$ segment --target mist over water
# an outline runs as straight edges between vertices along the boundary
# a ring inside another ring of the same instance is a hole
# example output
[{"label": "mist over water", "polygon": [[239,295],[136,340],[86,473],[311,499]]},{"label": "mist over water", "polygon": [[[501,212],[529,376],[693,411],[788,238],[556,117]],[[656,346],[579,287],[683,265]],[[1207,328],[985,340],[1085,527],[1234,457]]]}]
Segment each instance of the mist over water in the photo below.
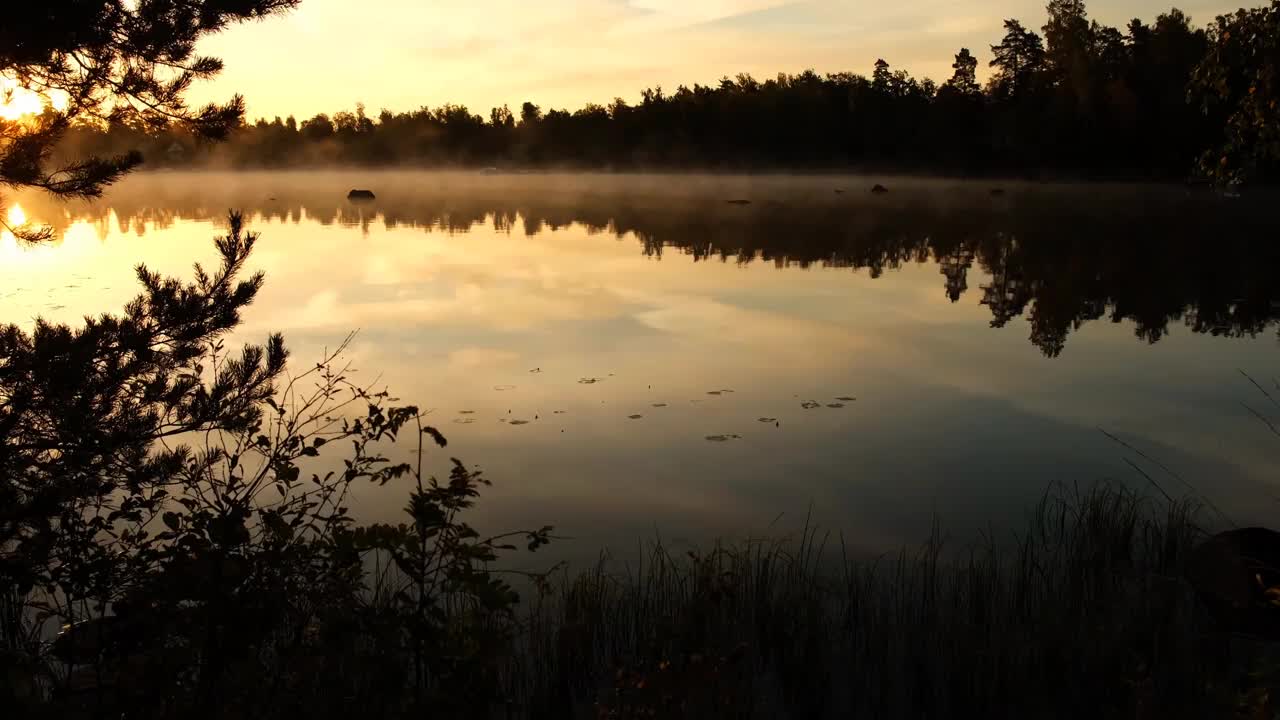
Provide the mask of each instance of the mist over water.
[{"label": "mist over water", "polygon": [[[495,484],[478,507],[483,525],[551,524],[576,540],[557,551],[583,557],[657,533],[677,543],[767,530],[795,528],[807,516],[865,548],[885,548],[924,537],[935,515],[959,535],[990,525],[1016,524],[1051,482],[1147,482],[1123,461],[1145,462],[1098,431],[1104,428],[1174,470],[1241,523],[1268,515],[1276,446],[1246,406],[1266,403],[1239,370],[1267,385],[1276,374],[1277,254],[1267,198],[1229,200],[1176,187],[1070,186],[835,176],[575,175],[330,171],[304,173],[146,174],[128,178],[97,202],[59,204],[37,194],[12,196],[8,211],[53,226],[62,240],[36,249],[0,239],[0,306],[8,319],[74,321],[86,314],[117,310],[136,293],[134,264],[185,277],[193,260],[208,260],[229,208],[243,210],[262,237],[251,263],[269,279],[235,340],[282,330],[300,368],[359,328],[349,356],[365,378],[424,408],[450,441],[448,453],[483,467]],[[354,511],[363,519],[392,520],[404,502],[403,488],[362,491]],[[347,202],[353,187],[373,190],[371,203]],[[1172,492],[1186,487],[1147,467]]]}]

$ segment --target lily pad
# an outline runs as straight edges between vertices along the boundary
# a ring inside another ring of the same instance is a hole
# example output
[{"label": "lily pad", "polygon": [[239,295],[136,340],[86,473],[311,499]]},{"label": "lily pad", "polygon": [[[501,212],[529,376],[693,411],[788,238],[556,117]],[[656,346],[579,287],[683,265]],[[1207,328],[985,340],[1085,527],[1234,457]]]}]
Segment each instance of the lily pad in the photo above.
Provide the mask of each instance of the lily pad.
[{"label": "lily pad", "polygon": [[657,408],[667,407],[667,403],[654,403],[653,402],[652,407]]},{"label": "lily pad", "polygon": [[502,385],[495,385],[493,389],[496,391],[505,391],[515,389],[516,387],[515,385],[506,384]]},{"label": "lily pad", "polygon": [[826,405],[826,407],[831,408],[839,409],[845,407],[844,403],[831,403]]},{"label": "lily pad", "polygon": [[512,420],[508,423],[511,425],[522,425],[530,423],[526,420],[520,420]]},{"label": "lily pad", "polygon": [[581,384],[594,384],[602,381],[602,378],[589,377],[579,378],[578,383]]},{"label": "lily pad", "polygon": [[456,418],[452,421],[456,424],[471,424],[476,421],[472,418]]},{"label": "lily pad", "polygon": [[806,401],[801,403],[801,407],[805,409],[813,409],[821,407],[820,403],[813,401]]},{"label": "lily pad", "polygon": [[637,419],[641,419],[643,416],[639,414],[633,414],[628,416],[628,418],[633,420]]},{"label": "lily pad", "polygon": [[852,402],[856,400],[856,398],[846,396],[836,397],[835,399],[842,402]]},{"label": "lily pad", "polygon": [[724,434],[720,435],[709,435],[704,438],[708,441],[715,442],[725,442],[730,440],[741,439],[741,436],[736,434]]},{"label": "lily pad", "polygon": [[777,418],[767,417],[760,417],[757,422],[766,423],[773,423],[777,422]]}]

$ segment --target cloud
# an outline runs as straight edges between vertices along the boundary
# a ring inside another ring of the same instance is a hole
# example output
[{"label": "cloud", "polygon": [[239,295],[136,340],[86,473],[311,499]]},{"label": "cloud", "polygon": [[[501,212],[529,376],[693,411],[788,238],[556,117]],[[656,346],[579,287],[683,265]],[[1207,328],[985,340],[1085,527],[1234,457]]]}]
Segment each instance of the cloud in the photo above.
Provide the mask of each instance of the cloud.
[{"label": "cloud", "polygon": [[428,327],[458,326],[507,332],[545,329],[551,323],[616,317],[624,310],[616,296],[603,289],[576,291],[572,289],[524,284],[484,289],[463,284],[444,296],[420,295],[370,299],[362,298],[358,287],[341,293],[330,289],[313,294],[298,305],[282,308],[279,316],[269,312],[255,315],[251,327],[271,327],[282,322],[298,328],[341,328],[377,326]]},{"label": "cloud", "polygon": [[670,27],[692,26],[754,15],[790,6],[803,5],[792,0],[702,0],[698,2],[689,2],[685,0],[632,0],[630,6],[649,11],[646,18],[654,24],[649,27],[658,25]]},{"label": "cloud", "polygon": [[993,24],[990,17],[972,15],[974,16],[959,16],[938,18],[924,27],[923,32],[939,35],[969,35],[987,32],[992,28]]},{"label": "cloud", "polygon": [[824,322],[801,320],[781,313],[747,309],[713,299],[691,295],[669,296],[654,300],[654,308],[637,313],[636,319],[644,325],[666,334],[694,338],[715,338],[720,342],[739,344],[758,354],[780,361],[785,359],[789,367],[808,367],[840,364],[852,352],[865,349],[875,344],[871,338],[848,333],[846,328]]}]

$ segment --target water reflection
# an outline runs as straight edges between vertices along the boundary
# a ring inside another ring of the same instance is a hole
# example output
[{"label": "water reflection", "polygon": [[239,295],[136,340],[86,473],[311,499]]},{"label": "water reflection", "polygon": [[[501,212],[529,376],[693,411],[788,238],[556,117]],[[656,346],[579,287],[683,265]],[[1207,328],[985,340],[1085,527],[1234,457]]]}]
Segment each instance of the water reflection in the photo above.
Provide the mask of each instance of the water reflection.
[{"label": "water reflection", "polygon": [[[141,178],[102,204],[53,207],[41,195],[23,198],[32,212],[64,232],[71,223],[87,221],[104,234],[112,212],[121,233],[168,229],[179,220],[218,220],[229,206],[244,210],[260,220],[360,227],[366,235],[373,226],[465,233],[479,227],[528,236],[577,224],[589,233],[636,240],[645,255],[657,259],[675,250],[702,262],[769,263],[777,267],[851,268],[875,278],[914,262],[936,264],[942,293],[953,303],[975,291],[990,314],[990,327],[1001,328],[1015,317],[1028,317],[1030,341],[1050,358],[1062,354],[1070,334],[1090,321],[1130,322],[1136,337],[1152,344],[1168,334],[1171,323],[1216,336],[1253,337],[1269,329],[1280,316],[1280,288],[1275,274],[1280,248],[1271,238],[1277,228],[1267,198],[1239,201],[1173,188],[1015,186],[996,196],[986,186],[908,181],[894,195],[875,197],[833,193],[831,187],[849,181],[816,179],[733,179],[716,183],[700,177],[632,180],[551,175],[510,178],[404,175],[358,176],[379,187],[375,203],[351,204],[338,190],[349,178],[258,174],[195,181],[182,176]],[[754,198],[750,204],[726,203],[724,197],[739,194]],[[974,271],[984,278],[972,284]]]},{"label": "water reflection", "polygon": [[[1142,485],[1100,426],[1178,471],[1241,522],[1267,511],[1276,453],[1266,431],[1244,407],[1258,395],[1236,370],[1267,378],[1275,373],[1278,247],[1263,203],[1231,203],[1174,189],[1009,186],[997,197],[985,185],[885,180],[888,195],[854,191],[872,182],[846,178],[516,177],[405,173],[138,175],[97,203],[57,205],[37,195],[14,198],[30,219],[56,224],[62,244],[28,251],[0,241],[0,313],[22,323],[38,314],[66,321],[120,305],[135,293],[130,267],[141,260],[159,271],[186,276],[193,260],[205,260],[227,208],[244,208],[263,237],[253,261],[269,282],[245,317],[247,338],[281,329],[301,362],[360,327],[352,362],[406,400],[432,409],[458,457],[481,464],[496,484],[480,508],[493,527],[551,523],[579,540],[562,548],[590,557],[603,545],[627,547],[658,530],[668,541],[765,530],[780,511],[846,531],[849,541],[878,547],[923,537],[937,512],[956,531],[1017,519],[1051,481],[1076,482],[1111,477]],[[403,494],[359,497],[363,518],[397,520]],[[377,201],[353,206],[344,197],[351,187],[373,188]]]}]

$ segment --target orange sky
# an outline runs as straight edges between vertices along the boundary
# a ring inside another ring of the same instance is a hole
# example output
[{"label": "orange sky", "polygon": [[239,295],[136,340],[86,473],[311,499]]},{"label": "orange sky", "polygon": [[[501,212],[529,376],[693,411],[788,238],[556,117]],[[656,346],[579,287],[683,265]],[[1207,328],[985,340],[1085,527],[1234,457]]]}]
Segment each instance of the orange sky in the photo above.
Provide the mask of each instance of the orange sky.
[{"label": "orange sky", "polygon": [[[820,72],[851,71],[868,73],[879,56],[919,77],[929,76],[940,82],[950,75],[953,53],[962,46],[975,50],[985,71],[990,44],[998,40],[1003,18],[1016,17],[1032,28],[1043,24],[1045,0],[905,0],[892,4],[860,0],[544,0],[370,0],[304,0],[299,10],[267,21],[238,26],[205,41],[200,49],[227,62],[222,76],[193,90],[193,101],[223,100],[236,91],[247,96],[250,118],[334,112],[363,101],[372,114],[383,108],[402,111],[454,101],[485,115],[490,107],[505,104],[515,108],[528,99],[544,107],[578,108],[587,102],[609,103],[615,96],[634,101],[644,87],[714,82],[723,76],[745,71],[760,77],[812,68]],[[1113,0],[1093,3],[1094,19],[1121,27],[1134,16],[1149,21],[1170,6],[1159,0]],[[1200,25],[1240,5],[1240,0],[1192,0],[1180,6]],[[22,105],[0,105],[0,118],[34,108],[29,101]]]}]

